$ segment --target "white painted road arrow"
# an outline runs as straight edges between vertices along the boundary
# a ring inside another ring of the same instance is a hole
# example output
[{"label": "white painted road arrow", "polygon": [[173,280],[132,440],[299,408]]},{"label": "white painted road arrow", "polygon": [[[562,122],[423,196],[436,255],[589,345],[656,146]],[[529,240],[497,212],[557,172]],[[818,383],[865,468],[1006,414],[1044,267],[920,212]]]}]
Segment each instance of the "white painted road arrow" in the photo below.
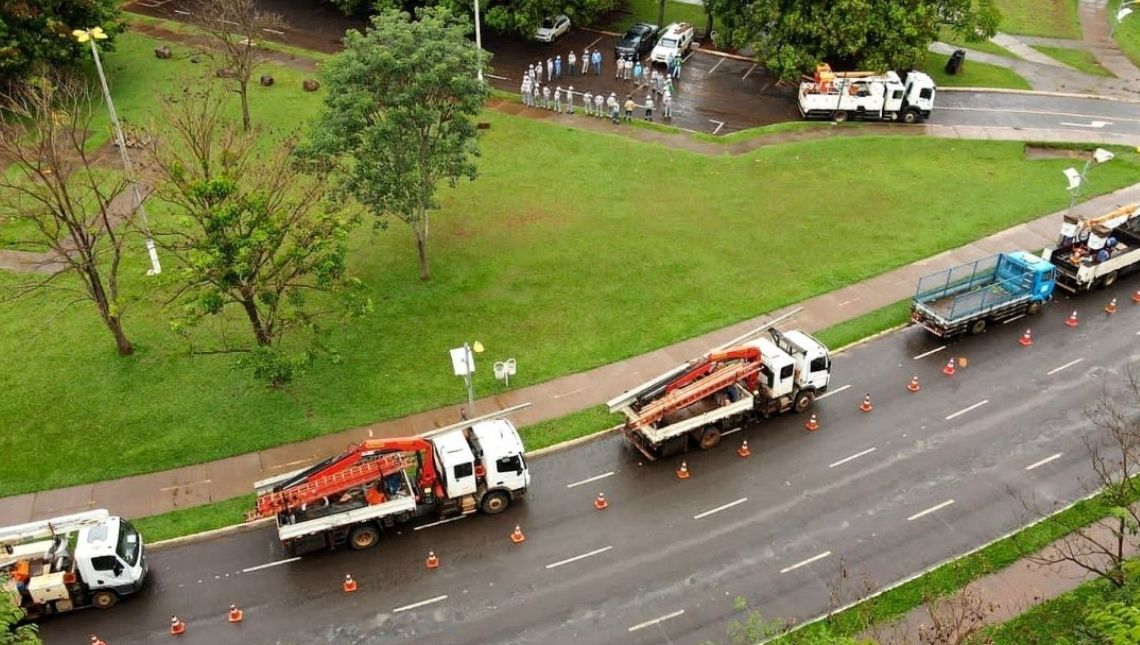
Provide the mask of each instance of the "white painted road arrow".
[{"label": "white painted road arrow", "polygon": [[1078,127],[1087,127],[1100,129],[1113,124],[1112,122],[1098,121],[1092,121],[1087,124],[1081,123],[1061,122],[1060,125]]}]

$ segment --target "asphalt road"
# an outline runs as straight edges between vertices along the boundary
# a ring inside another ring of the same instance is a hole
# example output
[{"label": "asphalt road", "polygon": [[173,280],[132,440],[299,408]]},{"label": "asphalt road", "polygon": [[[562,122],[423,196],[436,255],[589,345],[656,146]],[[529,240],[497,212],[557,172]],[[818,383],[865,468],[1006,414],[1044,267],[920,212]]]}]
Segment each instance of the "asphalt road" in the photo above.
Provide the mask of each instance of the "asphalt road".
[{"label": "asphalt road", "polygon": [[982,92],[955,92],[942,92],[938,95],[936,109],[929,122],[936,125],[1007,127],[1028,129],[1066,130],[1097,133],[1140,134],[1140,112],[1136,103],[1091,98],[1074,98],[1040,95]]},{"label": "asphalt road", "polygon": [[[736,596],[744,596],[768,617],[806,619],[827,610],[829,589],[845,567],[850,579],[885,585],[996,538],[1027,521],[1018,496],[1038,498],[1045,506],[1080,498],[1090,468],[1082,439],[1089,430],[1084,411],[1130,362],[1140,361],[1140,307],[1127,300],[1140,281],[1134,275],[1112,290],[1054,302],[1038,315],[941,348],[941,342],[914,327],[862,345],[836,357],[832,392],[815,406],[823,429],[806,433],[803,416],[784,416],[742,430],[711,451],[686,455],[692,478],[680,482],[673,473],[680,460],[645,463],[616,436],[532,460],[534,486],[527,500],[498,517],[476,516],[390,536],[373,552],[322,553],[286,563],[269,529],[152,553],[152,579],[143,593],[106,612],[88,611],[46,622],[41,628],[47,644],[81,643],[93,632],[115,645],[160,641],[174,612],[189,624],[183,643],[386,643],[426,637],[437,643],[691,643],[724,637]],[[968,366],[949,378],[940,371],[951,356],[968,358]],[[229,602],[241,604],[247,619],[237,627],[225,622]],[[362,588],[349,596],[339,589],[343,574],[350,571]],[[439,570],[427,571],[422,560],[430,548],[442,558]],[[1108,297],[1117,296],[1122,308],[1111,318],[1101,311]],[[1081,312],[1082,326],[1071,330],[1062,323],[1074,307]],[[746,460],[734,454],[740,439],[747,437],[754,454]],[[611,508],[597,512],[591,504],[598,491],[605,491]],[[1026,348],[1015,341],[1029,324],[1036,344]],[[528,538],[517,546],[507,536],[518,522]],[[875,410],[864,415],[856,406],[869,391]],[[921,379],[922,391],[910,394],[904,387],[914,373]]]}]

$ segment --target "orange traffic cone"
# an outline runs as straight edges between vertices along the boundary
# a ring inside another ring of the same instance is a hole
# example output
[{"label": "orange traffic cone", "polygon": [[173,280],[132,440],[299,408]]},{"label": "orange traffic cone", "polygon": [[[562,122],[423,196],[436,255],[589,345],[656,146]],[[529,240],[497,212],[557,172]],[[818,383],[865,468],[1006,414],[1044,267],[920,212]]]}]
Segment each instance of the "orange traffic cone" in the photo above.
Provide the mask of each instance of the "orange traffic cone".
[{"label": "orange traffic cone", "polygon": [[679,467],[676,472],[676,477],[683,480],[689,478],[690,474],[687,468],[687,463],[683,461]]},{"label": "orange traffic cone", "polygon": [[183,634],[186,630],[186,626],[184,622],[180,621],[176,616],[172,616],[171,620],[170,631],[170,635],[179,635]]},{"label": "orange traffic cone", "polygon": [[952,376],[955,374],[954,358],[952,356],[942,371],[945,375]]},{"label": "orange traffic cone", "polygon": [[431,552],[430,550],[425,562],[427,569],[432,570],[438,568],[440,564],[439,560],[432,550]]},{"label": "orange traffic cone", "polygon": [[1028,347],[1032,345],[1033,343],[1031,336],[1031,330],[1027,329],[1023,335],[1018,341],[1020,345]]},{"label": "orange traffic cone", "polygon": [[513,531],[510,535],[511,542],[517,544],[526,540],[525,536],[521,530],[521,525],[516,525]]},{"label": "orange traffic cone", "polygon": [[1140,304],[1140,289],[1139,289],[1132,295],[1132,299],[1131,297],[1133,303]]},{"label": "orange traffic cone", "polygon": [[869,392],[865,397],[859,408],[862,412],[866,413],[872,411],[873,408],[871,404]]},{"label": "orange traffic cone", "polygon": [[95,635],[90,635],[90,645],[106,645],[105,641],[102,640]]},{"label": "orange traffic cone", "polygon": [[237,607],[235,603],[231,603],[228,615],[228,622],[233,623],[237,623],[242,621],[244,617],[243,611]]},{"label": "orange traffic cone", "polygon": [[911,392],[917,392],[921,389],[919,383],[917,375],[912,377],[910,383],[906,387],[907,390]]},{"label": "orange traffic cone", "polygon": [[1065,322],[1066,325],[1074,328],[1078,326],[1078,320],[1077,311],[1074,310]]},{"label": "orange traffic cone", "polygon": [[1106,305],[1105,310],[1106,314],[1111,315],[1117,312],[1117,300],[1114,298]]},{"label": "orange traffic cone", "polygon": [[820,427],[817,421],[816,414],[813,413],[805,424],[805,428],[809,431],[817,431]]},{"label": "orange traffic cone", "polygon": [[604,496],[603,492],[599,492],[597,497],[594,502],[594,505],[597,510],[603,510],[608,508],[608,503]]},{"label": "orange traffic cone", "polygon": [[738,456],[745,458],[750,456],[751,454],[750,450],[748,446],[747,440],[743,440],[741,446],[737,452]]},{"label": "orange traffic cone", "polygon": [[357,591],[358,587],[356,581],[352,579],[351,575],[346,573],[343,584],[343,592],[349,593]]}]

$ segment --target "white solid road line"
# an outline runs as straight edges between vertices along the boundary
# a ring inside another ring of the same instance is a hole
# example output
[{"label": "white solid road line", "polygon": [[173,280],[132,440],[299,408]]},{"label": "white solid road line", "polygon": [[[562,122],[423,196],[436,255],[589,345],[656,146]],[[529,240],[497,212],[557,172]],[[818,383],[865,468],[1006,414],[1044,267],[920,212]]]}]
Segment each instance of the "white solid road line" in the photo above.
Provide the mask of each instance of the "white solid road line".
[{"label": "white solid road line", "polygon": [[615,474],[613,470],[608,472],[600,475],[595,476],[576,482],[569,484],[567,484],[566,488],[572,488],[589,483],[603,479],[611,476]]},{"label": "white solid road line", "polygon": [[413,609],[444,600],[448,598],[448,595],[442,595],[422,601],[404,606],[393,609],[393,613],[397,613]]},{"label": "white solid road line", "polygon": [[816,398],[817,401],[822,400],[826,398],[831,395],[839,393],[848,389],[853,386],[851,386],[850,384],[831,390]]},{"label": "white solid road line", "polygon": [[1063,365],[1053,369],[1047,372],[1047,375],[1052,375],[1074,365],[1075,365],[1083,361],[1083,358],[1079,358]]},{"label": "white solid road line", "polygon": [[682,615],[686,612],[682,609],[645,622],[628,628],[627,632],[633,632],[665,621]]},{"label": "white solid road line", "polygon": [[742,80],[746,80],[748,77],[757,66],[757,64],[753,64],[745,74],[743,75]]},{"label": "white solid road line", "polygon": [[596,44],[602,39],[602,36],[600,36],[586,46],[587,50],[591,48]]},{"label": "white solid road line", "polygon": [[547,569],[552,569],[567,564],[589,557],[611,550],[613,547],[611,545],[564,560],[549,564],[544,567]]},{"label": "white solid road line", "polygon": [[287,559],[242,569],[242,573],[247,573],[281,565],[297,561],[301,559],[301,557],[295,557]]},{"label": "white solid road line", "polygon": [[830,556],[832,551],[826,551],[822,553],[795,564],[781,570],[780,573],[786,573],[807,565]]},{"label": "white solid road line", "polygon": [[982,401],[963,409],[949,415],[944,419],[948,421],[987,404],[988,404],[988,400],[984,400]]},{"label": "white solid road line", "polygon": [[1057,112],[1038,110],[1010,109],[977,108],[973,107],[949,107],[943,106],[941,109],[945,111],[977,111],[1007,113],[1026,114],[1082,118],[1087,118],[1091,120],[1114,119],[1117,121],[1140,122],[1140,119],[1129,118],[1117,116],[1110,116],[1063,112]]},{"label": "white solid road line", "polygon": [[1022,314],[1006,320],[1001,324],[1008,324],[1015,321],[1025,317],[1025,314]]},{"label": "white solid road line", "polygon": [[1064,453],[1057,453],[1053,455],[1036,462],[1025,467],[1025,471],[1030,471],[1035,469],[1041,466],[1060,458]]},{"label": "white solid road line", "polygon": [[722,58],[706,73],[706,77],[711,74],[727,59],[723,58]]},{"label": "white solid road line", "polygon": [[907,518],[908,521],[913,521],[931,513],[935,512],[941,509],[949,506],[955,503],[955,499],[950,499],[913,515]]},{"label": "white solid road line", "polygon": [[414,527],[413,526],[413,531],[417,531],[428,528],[444,524],[458,520],[464,519],[467,515],[461,515],[459,516],[450,518]]},{"label": "white solid road line", "polygon": [[913,357],[914,360],[918,360],[944,350],[948,346],[944,345],[924,353],[917,355]]},{"label": "white solid road line", "polygon": [[748,498],[744,497],[737,500],[693,516],[694,520],[700,519],[746,502]]},{"label": "white solid road line", "polygon": [[833,468],[853,460],[860,457],[874,452],[877,448],[873,447],[868,449],[837,461],[831,464],[829,464],[828,468]]}]

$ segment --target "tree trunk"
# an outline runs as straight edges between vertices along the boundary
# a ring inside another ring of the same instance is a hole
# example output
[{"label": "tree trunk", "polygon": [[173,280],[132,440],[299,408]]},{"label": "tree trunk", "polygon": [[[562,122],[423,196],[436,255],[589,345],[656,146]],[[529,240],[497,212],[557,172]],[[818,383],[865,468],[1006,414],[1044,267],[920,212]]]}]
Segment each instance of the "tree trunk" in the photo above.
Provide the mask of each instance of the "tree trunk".
[{"label": "tree trunk", "polygon": [[106,325],[115,339],[118,354],[121,356],[128,356],[133,354],[133,345],[126,336],[122,328],[121,319],[117,316],[107,316],[105,319]]},{"label": "tree trunk", "polygon": [[430,280],[431,276],[426,253],[426,241],[423,236],[423,235],[417,232],[416,237],[416,241],[420,267],[420,279],[424,281]]},{"label": "tree trunk", "polygon": [[249,320],[255,336],[258,346],[270,346],[271,340],[261,320],[255,303],[251,296],[247,295],[241,302]]},{"label": "tree trunk", "polygon": [[659,0],[658,17],[657,24],[658,28],[664,27],[664,18],[665,4],[665,0]]},{"label": "tree trunk", "polygon": [[248,93],[248,79],[240,81],[239,92],[241,100],[243,131],[248,133],[251,128],[251,121],[249,112]]},{"label": "tree trunk", "polygon": [[706,22],[705,37],[708,41],[712,43],[714,47],[717,46],[717,43],[713,42],[712,38],[713,24],[713,16],[711,11],[706,11]]}]

